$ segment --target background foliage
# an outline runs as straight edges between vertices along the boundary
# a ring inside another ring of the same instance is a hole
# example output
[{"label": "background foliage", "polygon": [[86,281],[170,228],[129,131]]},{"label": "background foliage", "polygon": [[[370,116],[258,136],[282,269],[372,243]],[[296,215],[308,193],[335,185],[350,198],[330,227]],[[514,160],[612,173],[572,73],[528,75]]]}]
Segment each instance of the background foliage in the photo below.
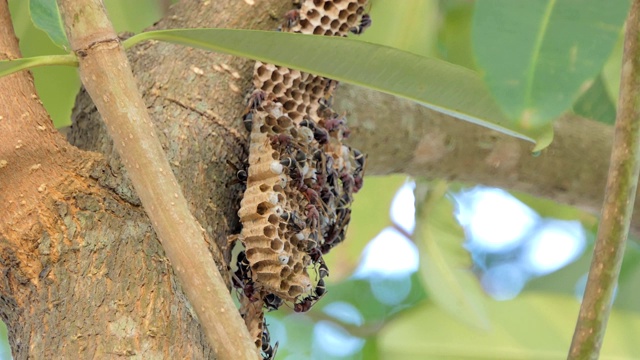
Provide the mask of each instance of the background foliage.
[{"label": "background foliage", "polygon": [[[419,181],[416,187],[416,229],[413,241],[420,256],[419,271],[356,271],[368,259],[362,258],[363,250],[375,236],[392,228],[402,228],[389,211],[396,192],[406,181],[405,176],[367,177],[364,189],[357,195],[347,241],[327,258],[332,272],[327,281],[328,293],[309,313],[301,315],[285,309],[269,315],[272,338],[280,341],[279,358],[357,359],[361,358],[446,359],[548,359],[564,357],[569,345],[579,305],[576,295],[588,267],[596,219],[573,208],[521,194],[512,194],[530,207],[538,219],[554,218],[579,222],[587,235],[586,248],[574,262],[553,273],[530,277],[521,295],[512,300],[495,301],[482,290],[479,280],[494,267],[510,259],[517,264],[529,238],[525,234],[519,246],[503,249],[484,250],[470,246],[471,230],[458,224],[465,184]],[[611,1],[592,11],[578,1],[557,1],[535,0],[528,2],[530,8],[509,5],[510,1],[424,0],[374,0],[371,11],[374,24],[360,39],[388,45],[423,55],[435,57],[480,72],[507,116],[522,124],[548,123],[564,112],[571,112],[609,124],[613,122],[619,81],[622,25],[629,4],[627,0]],[[614,308],[601,358],[630,359],[640,352],[640,347],[632,335],[640,328],[640,303],[636,302],[640,277],[640,252],[633,242],[627,251]],[[75,95],[79,88],[79,81],[74,68],[53,68],[33,69],[38,93],[57,127],[68,125]],[[138,32],[159,19],[167,2],[158,0],[104,0],[117,31]],[[27,1],[15,0],[9,2],[24,57],[63,53],[46,35],[30,23]],[[514,19],[513,29],[500,20]],[[594,21],[607,25],[597,28],[589,27]],[[2,358],[9,358],[6,344]],[[519,92],[507,87],[516,84]],[[414,217],[409,211],[401,216]],[[550,99],[543,94],[556,94]],[[396,259],[381,259],[389,263]]]}]

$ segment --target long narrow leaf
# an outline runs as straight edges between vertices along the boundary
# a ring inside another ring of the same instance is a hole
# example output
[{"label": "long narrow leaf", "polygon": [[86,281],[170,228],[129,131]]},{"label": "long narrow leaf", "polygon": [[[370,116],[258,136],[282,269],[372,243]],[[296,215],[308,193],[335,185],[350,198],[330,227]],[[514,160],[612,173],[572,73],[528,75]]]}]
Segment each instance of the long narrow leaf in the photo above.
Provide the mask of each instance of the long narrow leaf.
[{"label": "long narrow leaf", "polygon": [[0,77],[5,76],[18,71],[36,67],[52,65],[60,65],[77,67],[78,65],[77,58],[72,53],[67,55],[59,55],[43,56],[0,61]]},{"label": "long narrow leaf", "polygon": [[483,305],[484,296],[478,280],[471,271],[472,263],[470,255],[463,245],[465,239],[464,232],[455,218],[453,205],[447,197],[447,184],[441,181],[428,185],[423,181],[416,181],[416,227],[414,238],[418,246],[420,255],[420,273],[430,298],[441,308],[465,324],[471,325],[478,329],[489,329],[489,321]]},{"label": "long narrow leaf", "polygon": [[468,69],[439,60],[421,56],[389,47],[346,38],[315,36],[287,33],[245,30],[215,29],[181,29],[146,32],[129,38],[124,44],[128,47],[141,41],[153,39],[236,55],[293,68],[380,91],[412,100],[446,114],[537,143],[535,151],[545,148],[551,141],[553,134],[550,123],[540,127],[525,127],[507,120],[477,73]]}]

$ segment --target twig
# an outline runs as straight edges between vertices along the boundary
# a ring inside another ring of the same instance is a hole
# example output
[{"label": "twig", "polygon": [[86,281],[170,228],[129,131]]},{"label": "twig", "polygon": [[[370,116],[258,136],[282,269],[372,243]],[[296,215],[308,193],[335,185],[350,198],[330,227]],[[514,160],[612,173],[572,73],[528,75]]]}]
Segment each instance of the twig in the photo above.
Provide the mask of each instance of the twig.
[{"label": "twig", "polygon": [[257,350],[235,306],[220,274],[205,243],[204,232],[190,212],[185,199],[156,136],[152,123],[137,87],[121,44],[107,17],[101,0],[58,0],[59,5],[71,46],[78,57],[81,80],[100,112],[116,148],[167,255],[195,312],[217,359],[257,359]]},{"label": "twig", "polygon": [[612,305],[614,289],[617,283],[630,224],[640,167],[640,0],[634,0],[627,21],[625,37],[620,91],[608,179],[600,224],[587,284],[569,354],[567,359],[597,359],[601,348],[608,318]]}]

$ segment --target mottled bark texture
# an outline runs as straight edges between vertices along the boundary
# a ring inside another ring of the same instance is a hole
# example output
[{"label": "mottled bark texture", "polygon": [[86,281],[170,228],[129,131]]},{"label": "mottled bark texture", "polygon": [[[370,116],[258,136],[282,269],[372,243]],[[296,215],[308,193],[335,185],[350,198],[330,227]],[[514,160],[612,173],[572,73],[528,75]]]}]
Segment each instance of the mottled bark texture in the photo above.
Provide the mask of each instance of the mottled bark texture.
[{"label": "mottled bark texture", "polygon": [[[0,227],[0,267],[5,275],[0,283],[0,314],[9,327],[14,358],[106,358],[129,356],[144,358],[214,358],[191,308],[178,284],[136,195],[132,190],[109,140],[102,131],[92,132],[101,123],[86,93],[79,96],[71,139],[83,152],[68,144],[55,130],[37,98],[30,75],[24,72],[0,79],[0,103],[12,105],[0,107],[0,213],[4,215]],[[149,42],[131,50],[134,71],[170,162],[196,217],[213,240],[210,247],[222,273],[226,275],[230,249],[226,246],[227,235],[237,232],[237,210],[241,187],[232,184],[235,174],[228,162],[239,165],[246,156],[247,133],[239,119],[244,93],[249,87],[251,62],[173,45]],[[196,26],[273,29],[277,25],[269,13],[283,13],[290,2],[259,2],[254,6],[236,0],[211,2],[186,1],[173,7],[156,28]],[[10,27],[6,0],[0,0],[0,58],[19,58],[17,43]],[[229,66],[239,73],[214,71],[214,64]]]}]

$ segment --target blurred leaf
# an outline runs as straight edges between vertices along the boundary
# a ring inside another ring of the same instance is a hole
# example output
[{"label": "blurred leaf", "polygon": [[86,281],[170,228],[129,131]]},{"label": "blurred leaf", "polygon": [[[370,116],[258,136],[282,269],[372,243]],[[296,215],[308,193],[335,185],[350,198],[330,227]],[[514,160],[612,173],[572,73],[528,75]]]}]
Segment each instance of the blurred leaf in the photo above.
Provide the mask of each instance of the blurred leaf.
[{"label": "blurred leaf", "polygon": [[8,341],[8,332],[6,326],[4,322],[0,321],[0,359],[11,359],[12,357],[10,345]]},{"label": "blurred leaf", "polygon": [[379,353],[379,347],[377,339],[377,337],[370,337],[372,338],[368,338],[362,350],[361,355],[361,359],[372,360],[377,360],[380,358]]},{"label": "blurred leaf", "polygon": [[0,60],[0,77],[8,75],[19,71],[37,67],[55,65],[64,65],[77,67],[78,63],[75,55],[72,54],[68,55],[57,55],[33,57],[10,60]]},{"label": "blurred leaf", "polygon": [[406,175],[394,175],[390,176],[375,176],[365,177],[363,189],[356,194],[352,209],[351,220],[344,243],[340,244],[340,250],[332,252],[324,258],[331,270],[332,280],[337,281],[351,275],[359,263],[362,252],[365,246],[382,230],[391,224],[389,213],[391,203],[397,191],[406,180]]},{"label": "blurred leaf", "polygon": [[614,307],[622,309],[640,312],[640,303],[638,300],[638,289],[640,289],[640,248],[638,244],[633,242],[627,242],[623,261],[616,291],[614,303]]},{"label": "blurred leaf", "polygon": [[[324,298],[315,305],[311,311],[321,311],[325,306],[334,302],[346,302],[356,307],[360,312],[363,317],[365,324],[375,323],[385,321],[391,316],[424,300],[426,296],[420,280],[416,274],[410,276],[411,288],[406,298],[398,304],[394,305],[386,305],[377,300],[376,296],[372,290],[370,280],[350,279],[334,285],[329,282],[328,291]],[[399,282],[403,279],[397,279]]]},{"label": "blurred leaf", "polygon": [[420,272],[426,288],[431,299],[440,307],[462,322],[480,329],[487,329],[490,324],[482,304],[482,300],[485,296],[477,279],[471,271],[472,263],[471,256],[463,246],[465,239],[464,232],[454,216],[454,208],[451,200],[447,198],[447,184],[442,181],[434,182],[429,186],[423,181],[416,181],[416,227],[414,238],[418,246],[420,254]]},{"label": "blurred leaf", "polygon": [[293,313],[279,318],[286,327],[286,338],[284,339],[272,336],[272,342],[280,341],[280,347],[278,351],[278,358],[284,359],[287,354],[293,354],[297,358],[310,358],[313,340],[313,331],[315,324],[307,315]]},{"label": "blurred leaf", "polygon": [[547,124],[567,110],[576,99],[582,88],[598,74],[609,56],[622,29],[629,7],[629,0],[602,1],[598,0],[536,0],[524,1],[502,0],[478,0],[475,5],[473,32],[473,43],[478,65],[483,71],[489,88],[508,117],[524,127]]},{"label": "blurred leaf", "polygon": [[377,0],[372,3],[370,14],[375,25],[366,30],[358,39],[392,47],[425,56],[435,56],[435,48],[439,14],[437,0]]},{"label": "blurred leaf", "polygon": [[593,249],[593,241],[585,250],[581,256],[573,262],[558,270],[544,276],[533,279],[526,284],[523,291],[528,292],[536,292],[538,293],[545,292],[561,294],[577,297],[577,286],[580,279],[588,273],[589,268],[591,261]]},{"label": "blurred leaf", "polygon": [[624,35],[622,32],[618,38],[615,46],[604,66],[602,74],[604,83],[610,98],[614,104],[617,104],[620,85],[622,58],[624,39]]},{"label": "blurred leaf", "polygon": [[126,0],[104,0],[104,4],[114,28],[118,32],[128,31],[137,33],[150,26],[162,17],[161,1],[155,0],[138,0],[134,1]]},{"label": "blurred leaf", "polygon": [[70,46],[66,37],[62,21],[56,1],[57,0],[29,0],[29,7],[32,20],[36,27],[44,31],[56,45],[64,49],[70,49]]},{"label": "blurred leaf", "polygon": [[511,195],[538,213],[542,217],[552,218],[560,220],[575,220],[580,221],[583,226],[586,230],[592,230],[596,228],[598,224],[598,218],[595,216],[587,212],[570,205],[561,204],[555,201],[533,196],[526,193],[515,191],[510,191]]},{"label": "blurred leaf", "polygon": [[550,124],[540,127],[522,126],[506,120],[476,72],[439,60],[425,57],[388,47],[340,37],[316,36],[269,31],[218,29],[180,29],[147,32],[136,35],[126,40],[124,44],[127,48],[141,41],[154,39],[241,56],[289,67],[380,91],[411,100],[446,114],[484,126],[511,135],[537,143],[535,150],[540,150],[549,144],[554,134]]},{"label": "blurred leaf", "polygon": [[[388,325],[379,336],[380,353],[382,359],[528,359],[537,360],[566,358],[579,308],[579,303],[572,297],[552,295],[526,294],[510,301],[500,302],[485,300],[484,304],[492,320],[492,331],[486,332],[478,331],[451,320],[450,315],[432,304],[426,304],[404,314]],[[640,344],[636,336],[640,330],[640,318],[638,314],[613,309],[609,322],[600,359],[605,360],[613,360],[636,359],[640,351]]]},{"label": "blurred leaf", "polygon": [[[50,66],[52,67],[33,68],[32,72],[37,92],[44,105],[51,117],[56,127],[66,126],[70,124],[70,117],[76,94],[80,87],[80,81],[78,76],[77,69],[66,66]],[[65,51],[53,43],[49,36],[35,27],[29,15],[29,1],[18,0],[9,2],[12,19],[16,33],[20,40],[19,46],[24,58],[28,57],[59,54],[68,55]]]},{"label": "blurred leaf", "polygon": [[598,76],[586,92],[581,95],[573,106],[573,111],[578,115],[594,120],[610,125],[614,125],[616,114],[616,109],[615,105],[612,101],[606,88],[602,76]]},{"label": "blurred leaf", "polygon": [[467,1],[441,1],[444,12],[443,22],[438,35],[439,42],[438,46],[440,54],[440,58],[449,62],[471,69],[476,70],[476,65],[474,60],[471,37],[471,27],[473,15],[473,2]]},{"label": "blurred leaf", "polygon": [[[534,279],[527,283],[524,291],[537,292],[546,292],[578,296],[578,286],[582,286],[585,284],[578,284],[588,273],[592,256],[595,233],[591,231],[590,236],[589,244],[580,258],[559,270],[547,275]],[[640,302],[638,302],[638,290],[640,287],[640,246],[633,242],[628,242],[625,252],[614,303],[614,308],[638,312],[640,312]]]}]

